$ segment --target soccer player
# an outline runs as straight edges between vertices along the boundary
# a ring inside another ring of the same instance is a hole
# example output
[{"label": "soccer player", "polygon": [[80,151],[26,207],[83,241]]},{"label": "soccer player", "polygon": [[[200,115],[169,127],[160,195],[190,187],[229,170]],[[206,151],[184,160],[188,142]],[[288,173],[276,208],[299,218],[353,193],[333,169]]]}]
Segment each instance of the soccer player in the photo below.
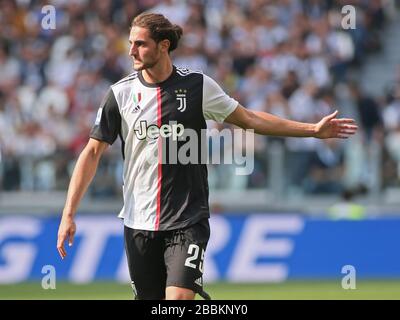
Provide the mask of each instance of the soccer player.
[{"label": "soccer player", "polygon": [[233,124],[245,129],[252,129],[258,134],[279,136],[329,138],[346,138],[355,133],[357,128],[353,119],[336,119],[337,112],[332,113],[314,124],[286,120],[264,112],[249,111],[224,92],[217,83],[205,74],[174,66],[169,55],[177,46],[182,33],[181,27],[172,24],[161,14],[143,13],[133,20],[129,37],[130,49],[129,54],[133,59],[134,72],[111,86],[101,104],[87,145],[80,155],[72,175],[58,233],[57,249],[62,258],[66,258],[65,241],[72,245],[76,228],[74,217],[80,201],[94,176],[102,154],[119,136],[122,141],[122,153],[124,160],[124,178],[123,191],[124,205],[119,215],[124,221],[124,239],[129,270],[135,295],[139,299],[194,299],[196,292],[207,299],[202,283],[204,253],[210,236],[207,171],[206,164],[198,163],[165,163],[161,161],[151,161],[150,155],[157,155],[158,159],[162,159],[162,145],[185,129],[191,129],[200,135],[200,131],[206,128],[206,119]]}]

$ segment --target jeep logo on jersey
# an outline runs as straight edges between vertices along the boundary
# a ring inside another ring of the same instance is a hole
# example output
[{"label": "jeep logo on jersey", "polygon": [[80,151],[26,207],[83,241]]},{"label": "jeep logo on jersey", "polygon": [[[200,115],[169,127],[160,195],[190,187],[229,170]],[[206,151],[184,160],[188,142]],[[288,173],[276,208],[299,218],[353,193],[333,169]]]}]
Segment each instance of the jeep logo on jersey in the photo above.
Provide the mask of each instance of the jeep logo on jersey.
[{"label": "jeep logo on jersey", "polygon": [[155,124],[148,125],[146,120],[141,120],[138,127],[134,129],[136,136],[139,140],[143,140],[147,138],[152,139],[156,139],[160,136],[164,138],[170,137],[174,140],[176,140],[183,135],[184,131],[184,126],[175,122],[170,122],[170,124],[164,124],[159,127]]},{"label": "jeep logo on jersey", "polygon": [[178,111],[183,112],[186,110],[186,94],[187,90],[185,89],[178,89],[180,90],[175,90],[176,95],[176,99],[178,100],[180,104],[178,108],[177,107]]}]

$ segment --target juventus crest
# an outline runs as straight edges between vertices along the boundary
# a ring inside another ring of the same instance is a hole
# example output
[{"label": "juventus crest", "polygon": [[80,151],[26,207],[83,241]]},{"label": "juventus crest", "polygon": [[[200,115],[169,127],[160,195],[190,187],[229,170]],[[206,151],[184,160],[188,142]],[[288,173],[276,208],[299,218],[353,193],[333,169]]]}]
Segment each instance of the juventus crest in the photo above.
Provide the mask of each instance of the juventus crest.
[{"label": "juventus crest", "polygon": [[178,111],[183,112],[186,110],[186,94],[187,90],[185,89],[178,89],[180,90],[175,90],[176,96],[176,98],[179,102]]}]

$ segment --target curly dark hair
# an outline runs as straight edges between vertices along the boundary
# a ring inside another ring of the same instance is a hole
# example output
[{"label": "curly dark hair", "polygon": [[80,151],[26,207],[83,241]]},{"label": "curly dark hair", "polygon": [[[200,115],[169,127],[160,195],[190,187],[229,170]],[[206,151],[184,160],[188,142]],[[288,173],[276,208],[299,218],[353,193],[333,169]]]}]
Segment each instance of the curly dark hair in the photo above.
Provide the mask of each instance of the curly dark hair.
[{"label": "curly dark hair", "polygon": [[157,43],[165,39],[169,40],[170,44],[168,52],[170,52],[176,49],[179,41],[183,33],[182,29],[179,25],[173,24],[163,15],[154,13],[147,13],[145,12],[137,16],[136,16],[132,22],[131,27],[135,26],[148,29],[150,33],[150,37]]}]

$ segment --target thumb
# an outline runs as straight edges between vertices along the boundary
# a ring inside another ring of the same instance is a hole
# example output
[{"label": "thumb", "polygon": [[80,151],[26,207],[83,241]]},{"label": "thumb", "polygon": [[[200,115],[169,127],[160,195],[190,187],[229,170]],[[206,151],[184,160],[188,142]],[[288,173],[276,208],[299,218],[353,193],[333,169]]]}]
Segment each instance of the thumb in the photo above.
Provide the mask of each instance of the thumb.
[{"label": "thumb", "polygon": [[331,114],[327,116],[326,117],[326,118],[328,121],[333,119],[337,116],[338,112],[338,110],[337,110]]},{"label": "thumb", "polygon": [[68,246],[69,244],[70,248],[73,244],[74,240],[74,233],[70,233],[69,238]]}]

